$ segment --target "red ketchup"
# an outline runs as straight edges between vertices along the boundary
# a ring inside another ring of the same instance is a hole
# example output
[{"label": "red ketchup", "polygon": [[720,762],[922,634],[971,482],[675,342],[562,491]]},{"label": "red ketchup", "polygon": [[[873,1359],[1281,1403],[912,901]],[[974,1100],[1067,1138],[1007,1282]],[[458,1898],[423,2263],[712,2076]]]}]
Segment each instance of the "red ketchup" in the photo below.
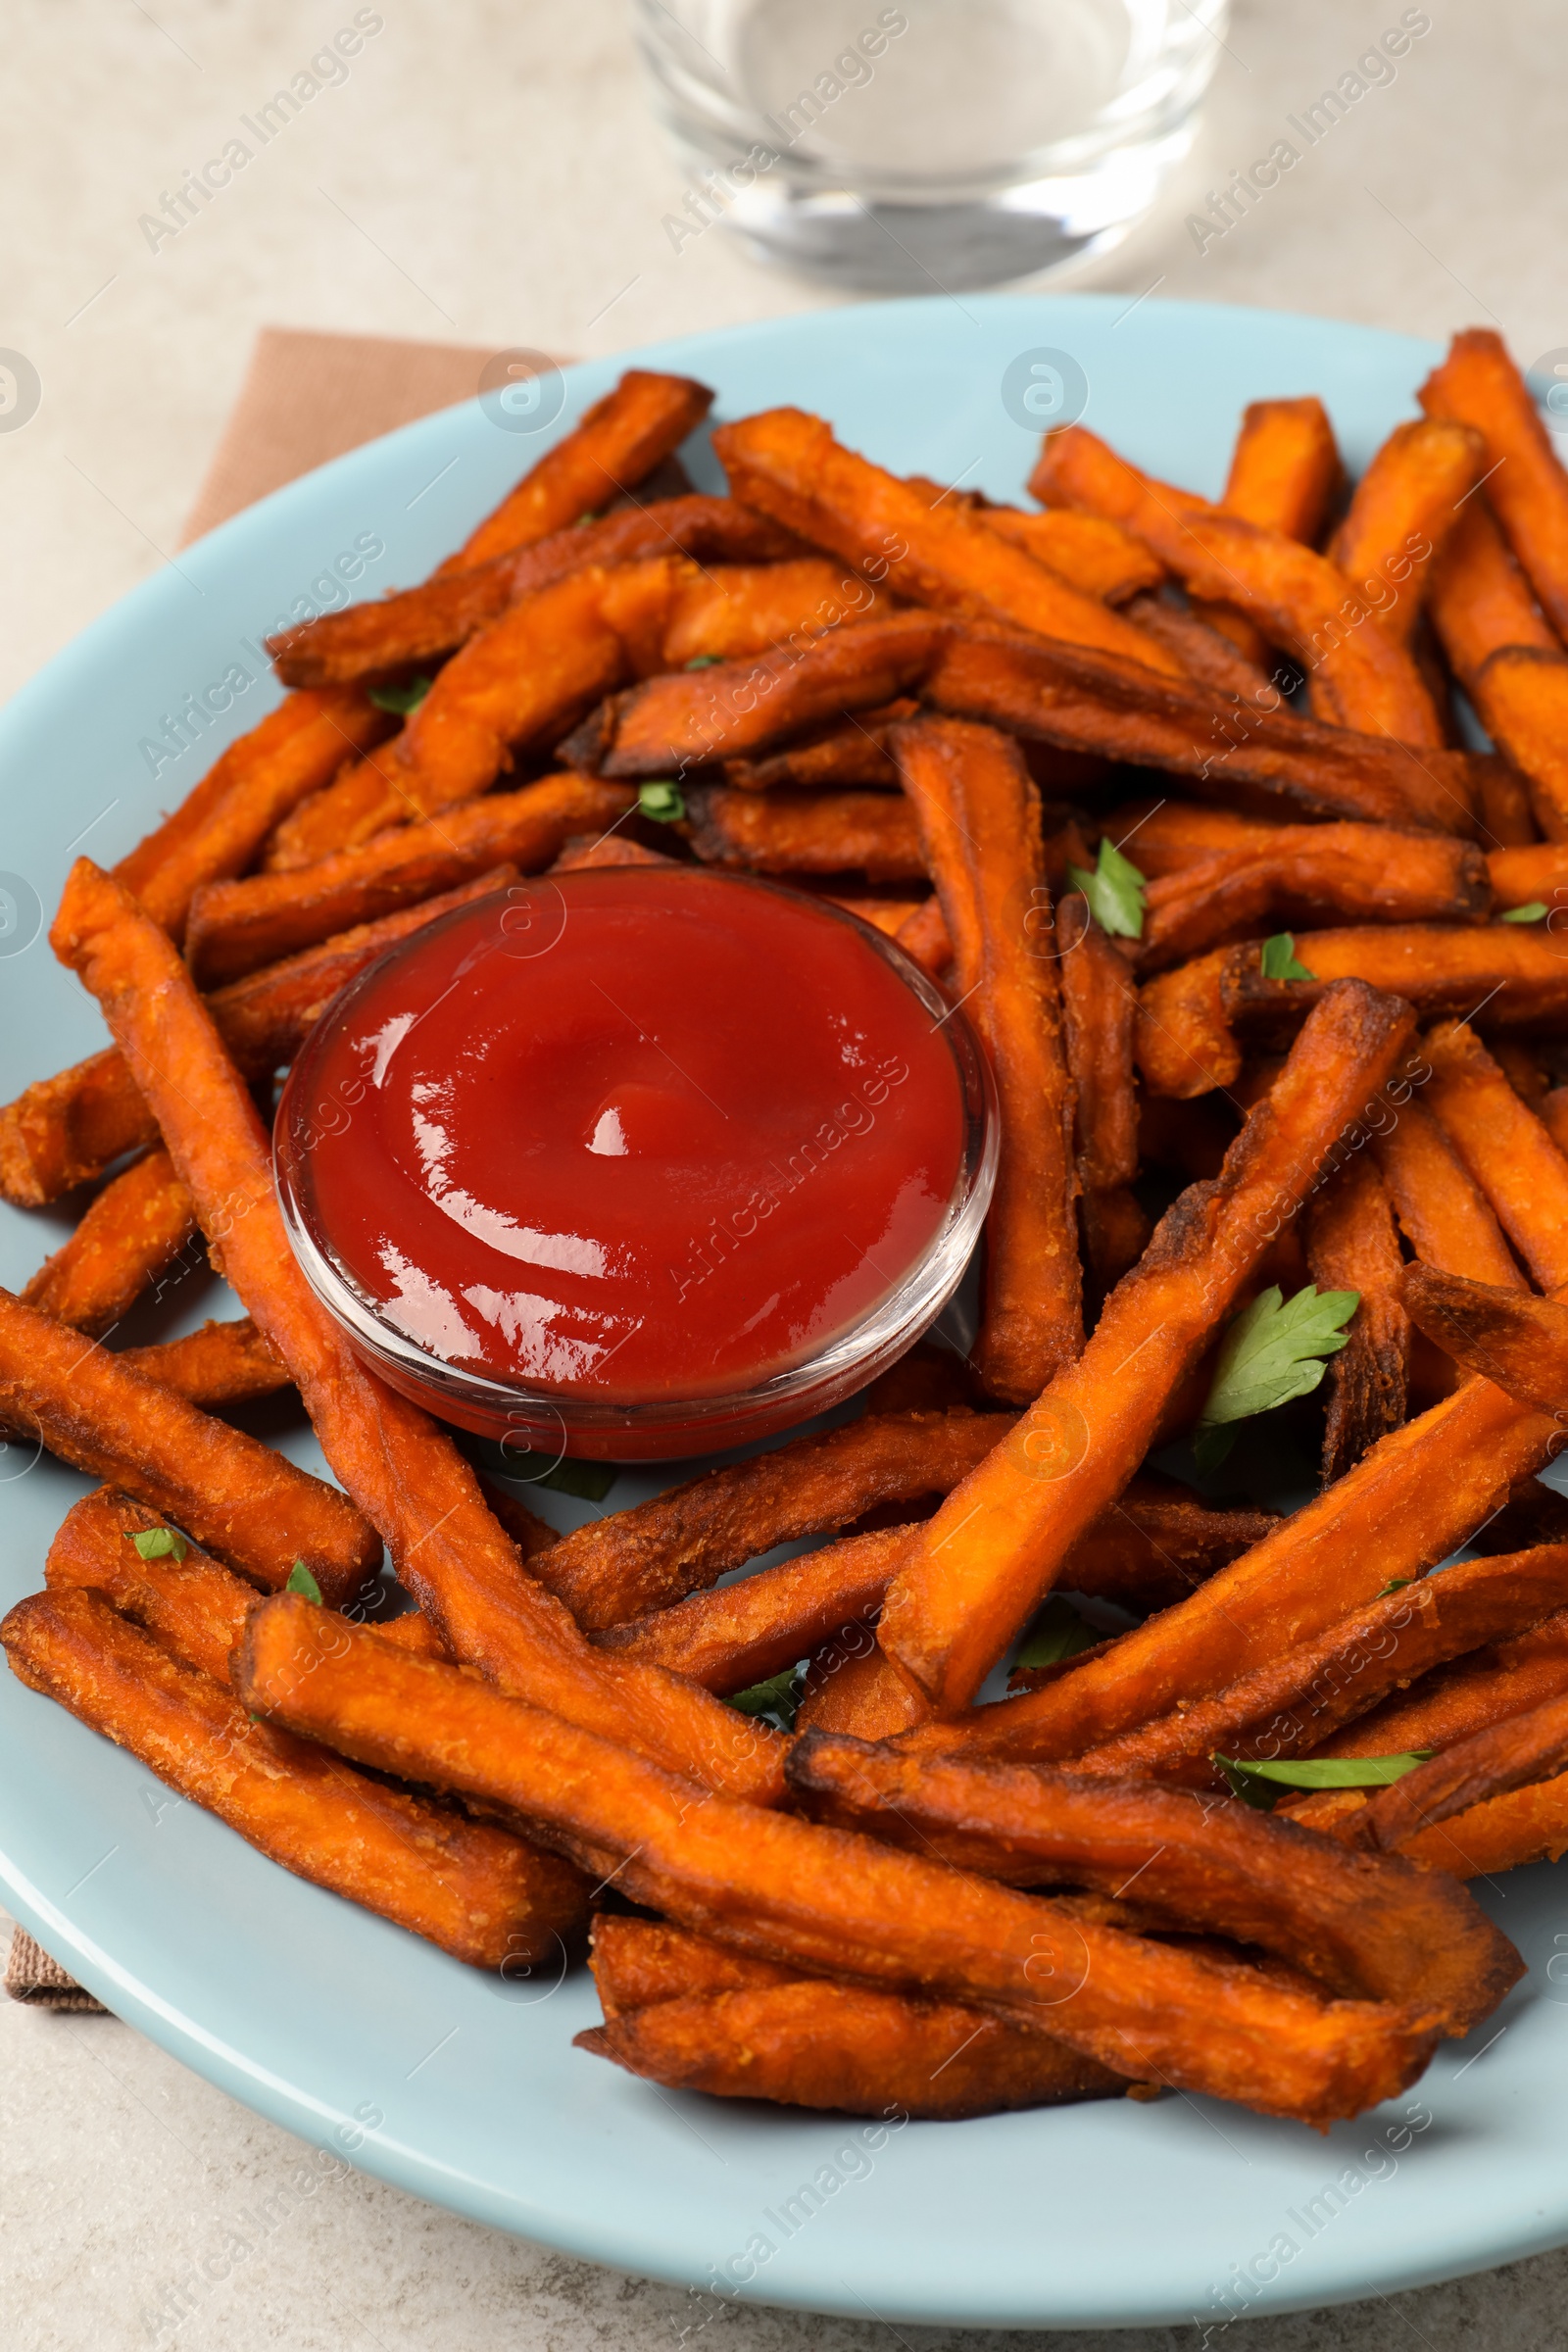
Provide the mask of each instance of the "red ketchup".
[{"label": "red ketchup", "polygon": [[689,869],[622,867],[545,878],[457,911],[389,953],[330,1014],[293,1077],[280,1113],[279,1160],[318,1246],[364,1305],[437,1362],[534,1390],[623,1404],[732,1396],[813,1356],[896,1290],[943,1227],[961,1169],[965,1103],[953,1054],[928,1008],[856,922],[781,889]]}]

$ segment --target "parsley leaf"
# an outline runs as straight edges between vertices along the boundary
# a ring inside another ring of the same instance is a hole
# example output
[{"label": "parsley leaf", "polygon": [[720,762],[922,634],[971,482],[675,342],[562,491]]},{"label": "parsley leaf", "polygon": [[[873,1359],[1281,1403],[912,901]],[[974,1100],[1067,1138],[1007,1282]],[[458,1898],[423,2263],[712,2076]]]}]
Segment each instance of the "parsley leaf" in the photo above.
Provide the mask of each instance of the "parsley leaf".
[{"label": "parsley leaf", "polygon": [[1210,1389],[1192,1443],[1200,1470],[1206,1473],[1225,1459],[1233,1441],[1226,1425],[1261,1413],[1315,1390],[1323,1377],[1326,1357],[1348,1345],[1346,1326],[1361,1301],[1359,1292],[1319,1292],[1310,1283],[1284,1304],[1277,1285],[1260,1294],[1230,1325],[1217,1353]]},{"label": "parsley leaf", "polygon": [[642,815],[660,823],[670,823],[680,820],[686,813],[683,796],[672,780],[660,779],[641,784],[638,794],[638,809]]},{"label": "parsley leaf", "polygon": [[1501,922],[1519,924],[1533,924],[1542,920],[1549,912],[1545,902],[1535,901],[1509,909],[1501,913],[1498,918]]},{"label": "parsley leaf", "polygon": [[176,1531],[167,1528],[157,1528],[132,1533],[130,1539],[143,1561],[172,1556],[176,1561],[183,1561],[189,1548],[185,1538]]},{"label": "parsley leaf", "polygon": [[690,659],[684,665],[685,670],[694,671],[720,664],[723,657],[716,655],[704,655]]},{"label": "parsley leaf", "polygon": [[393,685],[373,686],[368,689],[368,698],[377,709],[405,716],[417,709],[430,691],[433,681],[430,677],[421,675],[401,686]]},{"label": "parsley leaf", "polygon": [[1216,1752],[1211,1759],[1223,1774],[1234,1794],[1257,1808],[1267,1810],[1278,1800],[1277,1789],[1307,1790],[1387,1787],[1426,1761],[1436,1750],[1425,1749],[1368,1757],[1323,1758],[1282,1762],[1259,1762],[1229,1758]]},{"label": "parsley leaf", "polygon": [[1416,1580],[1412,1578],[1394,1579],[1388,1584],[1374,1596],[1374,1600],[1380,1600],[1405,1588]]},{"label": "parsley leaf", "polygon": [[296,1558],[283,1591],[302,1595],[315,1604],[320,1605],[323,1600],[319,1586],[314,1575],[301,1559]]},{"label": "parsley leaf", "polygon": [[793,1731],[796,1715],[804,1690],[805,1676],[799,1667],[791,1667],[776,1675],[730,1696],[726,1703],[740,1712],[772,1722],[783,1732]]},{"label": "parsley leaf", "polygon": [[1101,841],[1096,871],[1092,873],[1079,866],[1068,865],[1070,883],[1084,895],[1096,919],[1106,933],[1136,939],[1143,935],[1146,883],[1144,875],[1105,835]]},{"label": "parsley leaf", "polygon": [[1314,980],[1317,976],[1296,959],[1294,934],[1283,932],[1264,941],[1260,954],[1260,973],[1266,979],[1300,981]]},{"label": "parsley leaf", "polygon": [[1035,1617],[1014,1659],[1015,1668],[1036,1668],[1054,1664],[1095,1645],[1105,1637],[1086,1621],[1064,1598],[1054,1595]]},{"label": "parsley leaf", "polygon": [[503,1476],[589,1501],[601,1501],[607,1496],[619,1474],[613,1465],[584,1460],[559,1459],[543,1453],[506,1450]]}]

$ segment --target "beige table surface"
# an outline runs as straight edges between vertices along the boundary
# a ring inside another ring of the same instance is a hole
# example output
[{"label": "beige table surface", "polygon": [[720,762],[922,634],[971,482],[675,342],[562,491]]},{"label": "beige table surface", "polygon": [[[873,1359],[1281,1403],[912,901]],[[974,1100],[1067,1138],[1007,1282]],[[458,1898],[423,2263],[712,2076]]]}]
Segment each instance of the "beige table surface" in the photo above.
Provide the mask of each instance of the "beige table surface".
[{"label": "beige table surface", "polygon": [[[152,253],[137,220],[354,15],[350,1],[9,0],[0,72],[0,345],[24,351],[42,376],[43,404],[25,429],[0,437],[0,529],[5,584],[0,688],[8,692],[171,552],[260,324],[277,323],[597,355],[665,334],[812,307],[815,290],[759,270],[717,230],[671,251],[660,221],[683,190],[646,107],[616,0],[379,0],[383,23],[340,87],[325,90],[198,220]],[[154,2344],[193,2352],[420,2347],[422,2352],[622,2352],[678,2345],[685,2297],[490,2233],[350,2172],[321,2182],[223,2283],[182,2286],[232,2221],[287,2185],[306,2152],[111,2018],[43,2016],[0,2000],[0,2344],[9,2352],[112,2352]],[[1239,0],[1197,156],[1157,217],[1084,283],[1349,318],[1435,337],[1461,323],[1497,323],[1524,361],[1568,342],[1568,85],[1563,0],[1427,0],[1433,30],[1250,218],[1200,257],[1182,220],[1223,170],[1254,156],[1401,11],[1394,0]],[[1468,2282],[1342,2310],[1234,2327],[1225,2352],[1535,2351],[1568,2342],[1568,2256],[1550,2256]],[[755,2311],[726,2311],[712,2340],[738,2352],[1018,2342]],[[1048,2340],[1147,2352],[1198,2342],[1186,2328]]]}]

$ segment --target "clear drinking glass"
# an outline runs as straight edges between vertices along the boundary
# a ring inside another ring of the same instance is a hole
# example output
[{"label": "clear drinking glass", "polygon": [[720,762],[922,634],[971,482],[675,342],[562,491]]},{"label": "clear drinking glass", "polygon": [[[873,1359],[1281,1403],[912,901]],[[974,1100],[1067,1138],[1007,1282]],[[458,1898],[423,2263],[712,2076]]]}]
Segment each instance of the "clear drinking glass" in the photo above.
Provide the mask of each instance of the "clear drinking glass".
[{"label": "clear drinking glass", "polygon": [[640,44],[690,176],[684,200],[663,221],[677,251],[724,220],[760,255],[854,289],[904,293],[978,287],[1046,270],[1114,244],[1145,210],[1191,141],[1195,110],[1222,49],[1227,0],[637,0]]}]

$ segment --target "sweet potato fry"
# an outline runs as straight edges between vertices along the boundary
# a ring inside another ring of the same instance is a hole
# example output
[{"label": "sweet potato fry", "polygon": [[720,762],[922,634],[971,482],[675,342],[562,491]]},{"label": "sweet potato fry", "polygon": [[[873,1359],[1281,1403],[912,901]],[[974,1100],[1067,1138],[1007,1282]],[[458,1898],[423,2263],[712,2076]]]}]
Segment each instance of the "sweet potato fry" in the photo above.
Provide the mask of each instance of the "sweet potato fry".
[{"label": "sweet potato fry", "polygon": [[1558,653],[1559,646],[1506,542],[1484,493],[1479,493],[1463,504],[1450,535],[1437,557],[1428,595],[1431,616],[1447,661],[1468,692],[1487,659],[1501,647],[1521,647],[1547,654]]},{"label": "sweet potato fry", "polygon": [[1049,1902],[891,1850],[868,1839],[717,1797],[695,1803],[692,1785],[441,1665],[407,1658],[287,1594],[252,1614],[235,1668],[244,1704],[362,1761],[464,1791],[527,1822],[544,1841],[574,1853],[622,1856],[616,1883],[635,1900],[760,1957],[881,1986],[957,2000],[1040,2030],[1114,2070],[1243,2099],[1269,2112],[1324,2120],[1394,2092],[1427,2062],[1441,2022],[1435,2008],[1394,2003],[1314,2002],[1255,1975],[1071,1917]]},{"label": "sweet potato fry", "polygon": [[1568,632],[1568,482],[1532,397],[1500,339],[1493,330],[1469,329],[1454,335],[1446,358],[1422,386],[1418,397],[1427,416],[1458,421],[1479,433],[1484,441],[1488,495],[1541,603],[1560,634]]},{"label": "sweet potato fry", "polygon": [[1331,823],[1320,826],[1278,826],[1265,844],[1216,854],[1152,879],[1149,888],[1145,927],[1137,957],[1140,972],[1152,972],[1202,953],[1226,937],[1277,927],[1302,928],[1336,915],[1364,922],[1481,921],[1491,910],[1493,894],[1486,859],[1472,844],[1380,825]]},{"label": "sweet potato fry", "polygon": [[1393,1202],[1376,1165],[1364,1151],[1351,1160],[1310,1205],[1306,1222],[1306,1249],[1312,1280],[1320,1292],[1354,1291],[1360,1295],[1345,1348],[1330,1360],[1322,1469],[1325,1487],[1344,1474],[1386,1434],[1405,1421],[1410,1326],[1396,1290],[1402,1264]]},{"label": "sweet potato fry", "polygon": [[1322,1741],[1313,1753],[1331,1757],[1413,1752],[1417,1748],[1446,1749],[1489,1726],[1526,1712],[1568,1690],[1568,1609],[1559,1610],[1523,1635],[1487,1643],[1446,1665],[1435,1668]]},{"label": "sweet potato fry", "polygon": [[692,567],[661,559],[616,571],[585,570],[518,602],[447,663],[393,744],[348,769],[276,832],[267,858],[268,871],[288,872],[364,844],[392,828],[418,822],[489,790],[518,751],[552,746],[599,698],[636,673],[635,640],[661,643],[679,582]]},{"label": "sweet potato fry", "polygon": [[[122,1153],[157,1141],[158,1127],[117,1049],[112,1047],[51,1079],[40,1081],[0,1111],[0,1196],[19,1206],[41,1206],[76,1185],[98,1176]],[[252,974],[210,997],[209,1009],[245,1075],[260,1078],[286,1062],[334,996],[387,947],[449,910],[514,881],[516,866],[503,863],[475,881],[327,940],[321,946]]]},{"label": "sweet potato fry", "polygon": [[838,1532],[873,1509],[948,1493],[1013,1426],[1008,1416],[955,1411],[871,1415],[711,1472],[624,1511],[586,1524],[554,1545],[535,1571],[587,1632],[598,1633],[665,1608],[779,1544]]},{"label": "sweet potato fry", "polygon": [[803,651],[789,648],[743,662],[723,663],[703,671],[652,678],[605,704],[561,746],[561,756],[588,770],[613,777],[683,775],[691,768],[756,754],[847,711],[880,708],[920,679],[952,625],[932,613],[904,612],[846,630],[835,630]]},{"label": "sweet potato fry", "polygon": [[171,1389],[193,1403],[210,1409],[274,1394],[292,1385],[290,1374],[248,1316],[230,1320],[210,1320],[183,1339],[119,1351],[119,1362]]},{"label": "sweet potato fry", "polygon": [[1374,622],[1396,643],[1408,646],[1441,562],[1445,542],[1461,523],[1467,504],[1487,465],[1484,441],[1469,427],[1452,421],[1430,418],[1399,423],[1377,451],[1358,484],[1330,553],[1338,568],[1371,607]]},{"label": "sweet potato fry", "polygon": [[591,1923],[590,1967],[607,2021],[666,2000],[792,1984],[804,1981],[789,1969],[721,1944],[666,1922],[599,1910]]},{"label": "sweet potato fry", "polygon": [[892,599],[844,567],[820,557],[805,556],[770,564],[708,566],[677,593],[663,639],[661,669],[674,670],[700,661],[744,659],[786,644],[802,650],[818,637],[849,622],[858,625],[892,612]]},{"label": "sweet potato fry", "polygon": [[659,556],[682,556],[703,562],[765,563],[801,553],[800,543],[776,525],[728,499],[693,494],[637,505],[563,530],[468,569],[447,570],[423,584],[300,624],[266,641],[276,674],[285,684],[298,687],[350,683],[444,659],[518,601],[583,569],[635,563]]},{"label": "sweet potato fry", "polygon": [[0,1422],[166,1514],[218,1555],[268,1587],[284,1584],[297,1557],[305,1559],[329,1600],[354,1594],[380,1561],[380,1545],[368,1523],[343,1495],[249,1436],[206,1415],[172,1391],[127,1368],[102,1347],[0,1291]]},{"label": "sweet potato fry", "polygon": [[[953,962],[953,948],[940,899],[934,892],[902,926],[895,938],[904,952],[931,977],[941,981]],[[4,1147],[3,1131],[0,1131],[0,1153]],[[0,1176],[3,1176],[3,1159],[0,1159]]]},{"label": "sweet potato fry", "polygon": [[971,617],[1006,621],[1041,635],[1107,650],[1159,671],[1176,672],[1174,658],[1093,596],[1085,595],[953,501],[932,509],[912,487],[838,443],[825,421],[793,408],[778,408],[716,428],[712,441],[735,496],[911,601]]},{"label": "sweet potato fry", "polygon": [[1568,1160],[1539,1118],[1521,1099],[1470,1028],[1462,1022],[1439,1024],[1424,1040],[1423,1052],[1434,1073],[1424,1091],[1427,1102],[1492,1206],[1503,1230],[1535,1280],[1546,1291],[1568,1284]]},{"label": "sweet potato fry", "polygon": [[1392,1852],[1403,1847],[1414,1834],[1431,1831],[1456,1814],[1524,1786],[1555,1777],[1568,1763],[1568,1700],[1560,1696],[1460,1741],[1373,1795],[1356,1824],[1357,1842],[1366,1850]]},{"label": "sweet potato fry", "polygon": [[[1319,399],[1309,397],[1249,403],[1235,443],[1221,507],[1243,520],[1315,546],[1344,482],[1344,470],[1330,420]],[[1267,665],[1269,641],[1236,605],[1205,606],[1200,601],[1196,609],[1254,663]]]},{"label": "sweet potato fry", "polygon": [[738,870],[782,874],[834,874],[859,869],[879,881],[906,882],[925,879],[926,869],[913,810],[903,796],[884,792],[757,793],[719,787],[686,791],[693,846],[702,861]]},{"label": "sweet potato fry", "polygon": [[1508,908],[1544,899],[1551,906],[1559,889],[1568,886],[1568,844],[1553,842],[1544,844],[1516,845],[1489,851],[1487,862],[1495,901],[1499,907]]},{"label": "sweet potato fry", "polygon": [[1144,1456],[1168,1402],[1279,1228],[1289,1220],[1390,1072],[1410,1032],[1407,1008],[1352,984],[1325,995],[1269,1095],[1254,1108],[1214,1183],[1190,1189],[1163,1219],[1141,1262],[1113,1292],[1078,1363],[1061,1372],[1006,1441],[956,1491],[916,1538],[884,1604],[879,1642],[942,1715],[962,1708],[1058,1575],[1069,1545],[1119,1494]]},{"label": "sweet potato fry", "polygon": [[192,893],[202,884],[242,872],[275,824],[309,795],[326,785],[338,768],[391,732],[394,721],[355,686],[293,695],[226,752],[185,804],[122,860],[115,872],[174,938],[182,938]]},{"label": "sweet potato fry", "polygon": [[1080,424],[1050,434],[1029,487],[1042,503],[1103,514],[1132,531],[1200,599],[1239,604],[1273,642],[1292,654],[1307,672],[1315,713],[1320,719],[1422,747],[1441,746],[1443,730],[1423,680],[1406,652],[1369,622],[1373,609],[1332,563],[1281,532],[1266,530],[1142,474]]},{"label": "sweet potato fry", "polygon": [[606,828],[625,812],[632,799],[624,789],[563,773],[504,795],[495,795],[301,869],[207,886],[192,907],[187,946],[193,967],[215,981],[231,980],[317,944],[353,925],[369,924],[510,861],[528,872],[548,864],[566,836],[590,827]]},{"label": "sweet potato fry", "polygon": [[1527,781],[1533,814],[1548,841],[1568,841],[1568,758],[1563,749],[1564,728],[1568,721],[1568,656],[1504,646],[1489,657],[1469,686],[1471,699],[1493,742]]},{"label": "sweet potato fry", "polygon": [[612,391],[591,406],[564,438],[549,450],[438,571],[437,577],[531,545],[606,507],[619,494],[637,487],[705,419],[713,398],[711,390],[690,378],[629,368]]},{"label": "sweet potato fry", "polygon": [[1353,976],[1376,990],[1396,994],[1425,1014],[1467,1014],[1485,1002],[1488,1025],[1505,1029],[1555,1025],[1568,1007],[1568,962],[1554,939],[1501,924],[1450,930],[1410,925],[1318,931],[1295,937],[1295,957],[1314,975],[1312,983],[1262,978],[1256,945],[1218,950],[1148,982],[1141,993],[1136,1047],[1140,1067],[1153,1092],[1187,1098],[1234,1081],[1242,1063],[1238,1032],[1257,1036],[1287,1021],[1291,1005],[1310,1004],[1321,985]]},{"label": "sweet potato fry", "polygon": [[1137,863],[1148,880],[1180,873],[1221,855],[1251,855],[1270,850],[1282,832],[1295,831],[1304,839],[1325,829],[1320,826],[1294,827],[1279,817],[1254,813],[1244,815],[1231,808],[1163,798],[1129,802],[1112,810],[1103,820],[1104,830]]},{"label": "sweet potato fry", "polygon": [[[958,951],[958,983],[989,1053],[1002,1115],[1002,1153],[986,1232],[985,1304],[973,1360],[985,1388],[1003,1401],[1025,1403],[1077,1353],[1082,1342],[1081,1282],[1073,1204],[1078,1183],[1072,1157],[1073,1102],[1061,1034],[1061,999],[1050,931],[1039,797],[1014,744],[995,731],[956,721],[926,719],[896,730],[891,742]],[[952,872],[954,857],[963,858],[964,881]]]},{"label": "sweet potato fry", "polygon": [[1120,1495],[1068,1549],[1057,1582],[1064,1590],[1117,1601],[1133,1609],[1152,1610],[1172,1604],[1273,1531],[1280,1523],[1275,1513],[1246,1508],[1213,1508],[1190,1488],[1152,1471],[1137,1474]]},{"label": "sweet potato fry", "polygon": [[1484,771],[1476,756],[1455,751],[1414,751],[1384,736],[1357,734],[1295,715],[1274,689],[1260,708],[1188,679],[1152,679],[1137,666],[1067,645],[1031,642],[1020,635],[967,623],[953,629],[925,674],[921,695],[938,709],[997,724],[1026,739],[1179,773],[1194,792],[1210,794],[1230,806],[1309,818],[1342,817],[1471,836],[1476,782]]},{"label": "sweet potato fry", "polygon": [[1132,1052],[1138,994],[1128,964],[1091,915],[1080,894],[1068,893],[1057,907],[1058,964],[1065,1058],[1074,1100],[1073,1137],[1080,1222],[1086,1258],[1101,1295],[1114,1286],[1142,1252],[1152,1228],[1130,1188],[1138,1172],[1138,1111]]},{"label": "sweet potato fry", "polygon": [[137,1757],[167,1785],[210,1809],[271,1860],[430,1939],[460,1959],[484,1968],[554,1958],[564,1937],[580,1934],[586,1911],[584,1881],[575,1870],[506,1833],[352,1771],[329,1751],[249,1719],[244,1706],[215,1681],[175,1663],[94,1592],[55,1592],[25,1599],[9,1612],[0,1633],[14,1674]]},{"label": "sweet potato fry", "polygon": [[453,1442],[429,1418],[367,1372],[309,1289],[289,1248],[273,1192],[267,1141],[250,1098],[171,944],[122,889],[83,858],[73,869],[50,941],[95,995],[149,1102],[225,1274],[296,1381],[331,1466],[388,1542],[398,1571],[454,1655],[616,1737],[645,1745],[714,1784],[768,1796],[780,1788],[776,1739],[692,1686],[653,1668],[609,1659],[590,1648],[565,1610],[527,1576]]},{"label": "sweet potato fry", "polygon": [[1025,551],[1057,577],[1111,606],[1123,606],[1140,592],[1158,587],[1164,568],[1136,538],[1101,517],[1060,511],[1040,513],[983,505],[973,510],[976,519],[988,529]]},{"label": "sweet potato fry", "polygon": [[1433,2005],[1442,2010],[1448,2033],[1461,2035],[1492,2011],[1524,1970],[1519,1955],[1469,1897],[1409,1866],[1382,1877],[1346,1869],[1333,1845],[1240,1806],[1213,1807],[1193,1791],[948,1757],[921,1761],[893,1749],[815,1733],[795,1744],[788,1768],[789,1784],[812,1816],[1018,1885],[1067,1885],[1116,1894],[1136,1879],[1138,1904],[1178,1924],[1252,1944],[1292,1963],[1342,1995]]},{"label": "sweet potato fry", "polygon": [[1544,1860],[1556,1861],[1568,1846],[1568,1780],[1560,1775],[1486,1800],[1433,1828],[1416,1830],[1401,1841],[1399,1852],[1430,1871],[1444,1871],[1458,1879],[1483,1876],[1491,1880],[1508,1869]]},{"label": "sweet potato fry", "polygon": [[739,759],[723,763],[723,784],[732,789],[760,791],[779,785],[812,788],[849,785],[898,787],[897,770],[886,742],[892,725],[916,715],[919,706],[909,697],[903,697],[841,721],[830,721],[779,751],[760,759]]},{"label": "sweet potato fry", "polygon": [[1457,1361],[1508,1394],[1516,1402],[1568,1420],[1568,1305],[1522,1291],[1496,1289],[1423,1265],[1406,1266],[1398,1288],[1412,1321]]},{"label": "sweet potato fry", "polygon": [[67,1243],[49,1257],[21,1294],[24,1303],[97,1338],[114,1326],[141,1292],[177,1255],[196,1231],[190,1198],[164,1150],[155,1149],[110,1182],[91,1203]]},{"label": "sweet potato fry", "polygon": [[573,2045],[612,2060],[629,2072],[671,2088],[880,2118],[899,2112],[915,2119],[949,2120],[1126,2094],[1126,2078],[1038,2032],[956,2003],[924,2000],[863,1986],[800,1978],[780,1984],[673,1998],[615,2017],[575,2036]]},{"label": "sweet potato fry", "polygon": [[1418,1258],[1427,1265],[1500,1287],[1523,1289],[1527,1286],[1485,1197],[1421,1096],[1414,1095],[1398,1108],[1396,1117],[1373,1136],[1371,1148],[1396,1209],[1400,1227]]},{"label": "sweet potato fry", "polygon": [[[1225,608],[1208,608],[1214,619],[1205,618],[1194,604],[1180,605],[1160,594],[1145,593],[1126,606],[1128,617],[1166,648],[1180,663],[1184,674],[1206,686],[1242,699],[1267,698],[1270,681],[1266,667],[1267,649],[1258,644],[1257,660],[1250,659],[1216,622],[1230,617]],[[1244,615],[1235,614],[1236,629],[1255,635]],[[1069,510],[1056,510],[1059,519],[1068,519]]]},{"label": "sweet potato fry", "polygon": [[1072,1766],[1077,1773],[1124,1778],[1176,1779],[1214,1788],[1223,1786],[1212,1755],[1267,1761],[1317,1753],[1335,1735],[1388,1696],[1433,1669],[1487,1643],[1518,1636],[1561,1609],[1568,1598],[1568,1546],[1558,1545],[1461,1563],[1383,1595],[1274,1659],[1267,1660],[1209,1698],[1197,1700],[1086,1751]]}]

